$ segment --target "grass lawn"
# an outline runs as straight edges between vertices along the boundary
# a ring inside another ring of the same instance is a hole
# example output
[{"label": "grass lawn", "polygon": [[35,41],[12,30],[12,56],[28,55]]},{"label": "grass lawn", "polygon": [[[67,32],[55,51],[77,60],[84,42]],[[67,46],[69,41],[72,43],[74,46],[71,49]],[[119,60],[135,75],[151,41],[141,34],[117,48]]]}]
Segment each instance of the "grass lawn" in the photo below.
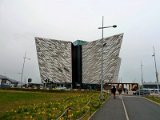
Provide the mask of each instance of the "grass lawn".
[{"label": "grass lawn", "polygon": [[[99,98],[99,92],[83,92],[77,91],[69,92],[55,92],[51,93],[47,92],[36,92],[8,90],[0,90],[0,119],[10,120],[14,119],[19,120],[23,119],[26,120],[47,120],[56,119],[64,112],[66,108],[71,107],[71,108],[68,112],[68,114],[61,117],[60,120],[66,119],[66,117],[72,120],[76,119],[81,117],[89,111],[88,113],[92,113],[98,108],[99,108],[102,103],[100,103]],[[87,104],[89,100],[90,102],[91,103]]]},{"label": "grass lawn", "polygon": [[147,96],[145,97],[151,100],[160,104],[160,97],[156,96]]},{"label": "grass lawn", "polygon": [[[59,93],[48,93],[44,92],[45,93],[41,92],[34,92],[18,91],[4,90],[0,90],[0,112],[3,112],[8,111],[8,110],[17,108],[17,106],[25,106],[33,104],[37,104],[45,102],[48,102],[56,100],[61,99],[65,96],[68,96],[64,94],[67,94],[65,93],[60,93],[62,95],[59,95]],[[71,96],[71,93],[70,94]]]}]

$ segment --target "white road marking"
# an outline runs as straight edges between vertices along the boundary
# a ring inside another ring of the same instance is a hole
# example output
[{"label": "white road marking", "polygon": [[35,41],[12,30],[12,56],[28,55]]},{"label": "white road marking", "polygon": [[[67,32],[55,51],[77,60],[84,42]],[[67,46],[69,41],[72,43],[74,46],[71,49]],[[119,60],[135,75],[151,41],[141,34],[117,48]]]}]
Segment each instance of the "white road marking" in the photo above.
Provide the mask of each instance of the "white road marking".
[{"label": "white road marking", "polygon": [[127,97],[140,97],[138,96],[124,96]]},{"label": "white road marking", "polygon": [[123,100],[123,97],[121,97],[122,102],[125,113],[126,117],[126,120],[129,120],[128,114]]}]

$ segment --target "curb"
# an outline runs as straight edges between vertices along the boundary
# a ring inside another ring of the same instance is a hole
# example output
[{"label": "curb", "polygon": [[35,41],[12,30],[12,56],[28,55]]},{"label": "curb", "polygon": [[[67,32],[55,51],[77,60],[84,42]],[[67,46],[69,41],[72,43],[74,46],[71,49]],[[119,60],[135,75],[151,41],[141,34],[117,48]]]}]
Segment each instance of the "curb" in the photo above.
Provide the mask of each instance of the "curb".
[{"label": "curb", "polygon": [[143,98],[147,100],[160,106],[160,103],[154,101],[144,97]]},{"label": "curb", "polygon": [[93,113],[92,114],[88,119],[89,120],[93,117],[93,115],[101,108],[98,109]]},{"label": "curb", "polygon": [[[93,113],[92,114],[87,120],[90,120],[93,116],[102,106],[99,108]],[[104,105],[107,101],[108,103],[109,98],[110,99],[110,95],[109,97],[102,105]]]}]

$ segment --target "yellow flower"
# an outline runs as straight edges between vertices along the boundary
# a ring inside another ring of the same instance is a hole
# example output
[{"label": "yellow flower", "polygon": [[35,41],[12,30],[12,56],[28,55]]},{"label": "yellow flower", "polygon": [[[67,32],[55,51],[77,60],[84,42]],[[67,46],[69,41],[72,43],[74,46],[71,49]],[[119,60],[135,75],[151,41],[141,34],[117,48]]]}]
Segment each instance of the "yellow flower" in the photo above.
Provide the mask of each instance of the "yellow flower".
[{"label": "yellow flower", "polygon": [[45,111],[42,111],[42,114],[45,114]]}]

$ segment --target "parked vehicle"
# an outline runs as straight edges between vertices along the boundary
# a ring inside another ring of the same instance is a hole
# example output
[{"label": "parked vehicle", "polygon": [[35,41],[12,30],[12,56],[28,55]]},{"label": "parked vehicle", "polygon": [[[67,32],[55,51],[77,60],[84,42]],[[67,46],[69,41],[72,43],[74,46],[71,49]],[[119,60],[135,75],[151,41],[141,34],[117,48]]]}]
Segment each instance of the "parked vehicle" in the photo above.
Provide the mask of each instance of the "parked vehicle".
[{"label": "parked vehicle", "polygon": [[133,93],[135,95],[140,95],[138,94],[143,95],[150,95],[150,91],[148,90],[138,90]]},{"label": "parked vehicle", "polygon": [[11,88],[11,86],[9,84],[3,83],[0,85],[0,88]]}]

